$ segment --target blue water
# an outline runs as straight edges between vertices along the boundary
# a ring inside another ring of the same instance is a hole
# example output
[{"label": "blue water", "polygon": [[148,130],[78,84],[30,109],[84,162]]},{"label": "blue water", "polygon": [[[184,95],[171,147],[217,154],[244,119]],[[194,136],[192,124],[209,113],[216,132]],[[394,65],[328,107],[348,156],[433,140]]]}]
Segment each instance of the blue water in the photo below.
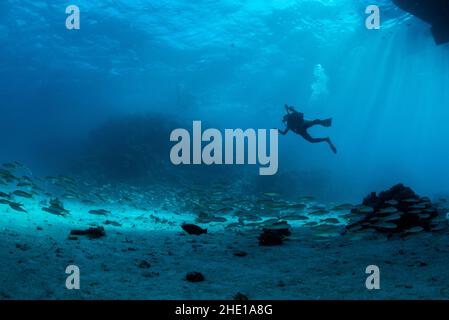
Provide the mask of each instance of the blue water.
[{"label": "blue water", "polygon": [[[254,299],[318,299],[447,298],[447,221],[449,186],[449,45],[436,45],[427,24],[393,6],[390,0],[101,0],[0,0],[0,299],[232,299],[239,291]],[[259,166],[174,166],[170,161],[170,133],[178,127],[192,131],[192,121],[201,120],[204,128],[283,129],[284,104],[292,105],[308,119],[334,119],[331,127],[313,127],[309,133],[315,137],[331,137],[339,152],[335,155],[326,143],[312,144],[292,132],[279,136],[279,169],[275,176],[259,176]],[[365,289],[365,267],[374,264],[382,269],[382,290],[374,293]],[[83,291],[66,290],[64,270],[71,264],[81,267]],[[367,30],[365,7],[374,3],[381,8],[381,29]],[[80,7],[81,30],[67,30],[65,8],[72,3]],[[400,185],[380,200],[373,195],[361,206],[364,197],[401,183],[412,188],[419,196]],[[183,222],[199,224],[202,228],[199,236],[185,233]],[[202,272],[206,280],[202,283],[186,282],[188,272]],[[93,239],[84,233],[96,227]]]},{"label": "blue water", "polygon": [[[313,128],[314,136],[331,136],[339,151],[337,155],[332,154],[325,144],[311,145],[292,133],[280,137],[279,174],[296,171],[319,185],[314,191],[322,197],[335,200],[358,199],[371,190],[379,190],[401,181],[423,194],[436,195],[448,193],[449,167],[448,119],[449,115],[449,46],[435,46],[428,25],[396,8],[388,1],[375,1],[381,8],[381,30],[365,29],[365,7],[373,1],[295,1],[291,0],[239,1],[155,1],[139,0],[105,1],[75,0],[81,11],[81,29],[68,31],[65,27],[67,1],[3,0],[0,4],[0,102],[2,143],[0,158],[3,162],[19,160],[39,174],[61,173],[79,159],[91,132],[113,117],[129,114],[156,113],[163,115],[161,122],[175,118],[188,126],[192,120],[201,120],[214,128],[274,128],[282,126],[283,106],[285,102],[304,112],[309,119],[333,117],[333,128]],[[152,152],[167,160],[168,150],[155,146]]]}]

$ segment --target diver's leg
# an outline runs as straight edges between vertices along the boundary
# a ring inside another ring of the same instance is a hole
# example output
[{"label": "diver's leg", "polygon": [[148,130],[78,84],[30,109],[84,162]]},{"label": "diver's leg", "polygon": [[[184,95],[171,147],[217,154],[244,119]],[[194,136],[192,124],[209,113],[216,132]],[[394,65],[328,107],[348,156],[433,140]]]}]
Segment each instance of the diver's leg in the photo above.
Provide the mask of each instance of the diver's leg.
[{"label": "diver's leg", "polygon": [[332,142],[330,138],[328,138],[328,141],[327,141],[330,147],[335,154],[337,153],[337,150],[335,146]]},{"label": "diver's leg", "polygon": [[332,118],[327,119],[323,120],[318,119],[311,121],[305,121],[304,126],[307,128],[309,128],[316,125],[320,125],[326,127],[330,127],[332,124]]},{"label": "diver's leg", "polygon": [[307,131],[303,131],[301,134],[302,137],[307,141],[311,143],[316,143],[327,142],[334,153],[337,153],[337,151],[335,147],[329,137],[323,138],[314,138],[309,135]]},{"label": "diver's leg", "polygon": [[304,131],[299,134],[305,139],[305,140],[311,143],[315,143],[326,142],[330,139],[328,138],[315,138],[311,137],[307,131]]}]

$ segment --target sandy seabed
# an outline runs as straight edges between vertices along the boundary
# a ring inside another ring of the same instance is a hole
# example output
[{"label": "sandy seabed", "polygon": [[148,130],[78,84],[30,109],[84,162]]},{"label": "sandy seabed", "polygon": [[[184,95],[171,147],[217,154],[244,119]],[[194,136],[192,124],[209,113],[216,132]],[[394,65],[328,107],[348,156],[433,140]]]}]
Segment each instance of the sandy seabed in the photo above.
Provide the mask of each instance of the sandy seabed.
[{"label": "sandy seabed", "polygon": [[[183,216],[159,212],[158,216],[172,223],[161,223],[136,210],[121,209],[114,211],[107,217],[88,214],[89,209],[80,204],[66,217],[55,216],[41,211],[39,207],[28,208],[28,213],[16,212],[5,206],[0,206],[0,299],[231,299],[239,292],[253,299],[449,299],[449,233],[432,234],[424,233],[403,239],[388,240],[384,238],[365,240],[341,236],[318,240],[307,227],[293,227],[293,238],[280,246],[264,247],[258,245],[256,230],[226,231],[219,223],[210,225],[208,234],[197,236],[185,234],[179,226],[184,221],[193,221],[194,216]],[[117,221],[121,226],[104,225],[107,236],[97,239],[80,238],[76,240],[68,240],[69,231],[103,224],[105,220]],[[78,265],[81,275],[81,290],[68,290],[65,285],[67,275],[65,271],[68,265]],[[366,290],[365,283],[367,276],[365,270],[368,265],[377,265],[380,269],[380,290]],[[192,283],[185,280],[186,272],[201,272],[205,278],[204,282]],[[235,256],[236,251],[244,251],[247,256]]]}]

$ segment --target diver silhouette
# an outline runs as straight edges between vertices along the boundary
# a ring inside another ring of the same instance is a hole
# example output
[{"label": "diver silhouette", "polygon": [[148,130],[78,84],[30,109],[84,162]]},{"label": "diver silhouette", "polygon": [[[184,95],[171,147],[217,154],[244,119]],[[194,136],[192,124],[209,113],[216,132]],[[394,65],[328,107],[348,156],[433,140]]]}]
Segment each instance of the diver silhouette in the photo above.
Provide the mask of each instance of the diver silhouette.
[{"label": "diver silhouette", "polygon": [[329,137],[323,138],[315,138],[311,137],[307,131],[311,126],[320,125],[326,127],[330,127],[332,124],[332,118],[327,119],[323,120],[319,120],[319,119],[311,121],[304,119],[304,114],[296,111],[292,106],[285,105],[287,113],[283,118],[282,122],[286,123],[286,129],[283,131],[279,129],[278,130],[283,136],[290,130],[303,137],[307,142],[314,143],[327,142],[334,153],[338,153],[330,138]]}]

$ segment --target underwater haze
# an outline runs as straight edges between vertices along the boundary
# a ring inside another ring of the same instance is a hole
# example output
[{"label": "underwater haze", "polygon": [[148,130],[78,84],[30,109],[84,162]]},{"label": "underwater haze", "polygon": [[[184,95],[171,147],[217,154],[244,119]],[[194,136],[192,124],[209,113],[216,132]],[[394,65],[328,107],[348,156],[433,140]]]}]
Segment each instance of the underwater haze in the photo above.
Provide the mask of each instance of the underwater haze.
[{"label": "underwater haze", "polygon": [[70,32],[64,26],[66,1],[7,1],[1,3],[0,37],[2,44],[0,86],[3,142],[0,157],[4,161],[18,159],[46,173],[63,168],[76,157],[86,135],[94,128],[112,116],[141,112],[158,112],[169,118],[206,121],[211,126],[229,128],[275,128],[282,125],[283,104],[293,105],[311,118],[334,117],[333,129],[315,135],[331,135],[340,152],[336,157],[321,145],[310,145],[293,135],[280,139],[280,172],[287,170],[323,171],[327,173],[330,192],[334,197],[356,198],[374,189],[402,180],[425,193],[443,193],[449,191],[445,182],[449,179],[447,137],[449,67],[447,46],[436,47],[426,24],[394,7],[389,1],[377,1],[382,9],[382,30],[367,30],[364,26],[367,1],[183,1],[77,1],[82,13],[81,30]]},{"label": "underwater haze", "polygon": [[[341,298],[447,298],[447,286],[426,282],[431,276],[444,280],[447,255],[431,256],[422,245],[426,241],[436,246],[449,235],[432,219],[445,219],[449,183],[449,45],[435,45],[428,24],[396,7],[391,1],[349,0],[159,0],[47,1],[31,0],[1,0],[0,5],[0,133],[1,137],[0,162],[4,164],[0,177],[0,222],[3,247],[0,259],[0,297],[7,299],[115,298],[132,299],[231,299],[239,292],[256,299]],[[310,143],[292,132],[279,136],[278,172],[275,176],[259,176],[258,166],[174,166],[170,161],[170,133],[178,127],[192,131],[192,121],[202,121],[203,128],[283,129],[284,104],[292,105],[309,120],[333,118],[331,127],[313,127],[309,133],[314,137],[330,137],[338,150],[335,155],[326,143]],[[378,296],[364,288],[365,266],[393,260],[385,265],[392,280]],[[81,284],[81,290],[69,291],[64,286],[66,265],[78,264],[88,284]],[[380,225],[367,218],[360,228],[369,232],[350,236],[354,213],[371,214],[371,208],[383,217]],[[375,3],[381,11],[381,29],[366,29],[366,8]],[[66,29],[66,7],[73,4],[80,8],[80,30]],[[18,270],[37,270],[41,264],[47,266],[41,275],[23,281]],[[388,189],[399,184],[406,185],[389,191],[388,197],[363,201],[368,194]],[[186,272],[203,272],[206,281],[196,284],[184,279]],[[185,222],[200,225],[207,233],[196,235],[180,226]],[[402,267],[413,264],[409,271],[418,279],[412,290]],[[423,254],[420,261],[396,253],[414,249]],[[309,279],[292,273],[299,261],[310,261],[299,268]],[[348,276],[340,281],[327,273],[330,269]],[[423,274],[419,262],[425,261],[430,266]],[[359,277],[350,277],[353,270],[361,270]],[[429,238],[433,231],[443,233],[436,238]],[[403,212],[418,216],[404,219]],[[104,248],[113,253],[106,258]]]}]

